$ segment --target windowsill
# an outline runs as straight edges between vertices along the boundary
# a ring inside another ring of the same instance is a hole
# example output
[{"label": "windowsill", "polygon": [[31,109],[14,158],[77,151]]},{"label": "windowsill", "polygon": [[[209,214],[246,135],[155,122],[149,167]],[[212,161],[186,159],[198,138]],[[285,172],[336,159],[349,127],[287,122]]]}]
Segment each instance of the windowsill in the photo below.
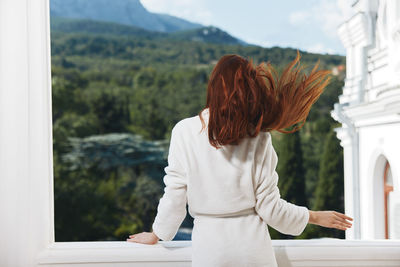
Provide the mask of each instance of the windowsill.
[{"label": "windowsill", "polygon": [[[373,266],[396,266],[400,265],[400,240],[351,240],[329,239],[313,239],[309,240],[272,240],[272,242],[278,262],[284,265],[296,262],[296,266],[315,266],[318,262],[318,266],[358,266],[362,265]],[[127,263],[152,262],[185,263],[190,264],[191,260],[191,241],[159,241],[159,243],[154,245],[146,245],[128,242],[55,242],[39,255],[38,263],[43,265],[64,264],[80,264],[89,263],[93,264],[110,263]]]},{"label": "windowsill", "polygon": [[159,241],[159,243],[154,245],[147,245],[123,241],[119,242],[113,241],[105,242],[56,242],[49,246],[44,252],[39,255],[38,263],[43,264],[91,263],[145,262],[149,261],[156,262],[172,261],[177,262],[191,262],[191,241]]}]

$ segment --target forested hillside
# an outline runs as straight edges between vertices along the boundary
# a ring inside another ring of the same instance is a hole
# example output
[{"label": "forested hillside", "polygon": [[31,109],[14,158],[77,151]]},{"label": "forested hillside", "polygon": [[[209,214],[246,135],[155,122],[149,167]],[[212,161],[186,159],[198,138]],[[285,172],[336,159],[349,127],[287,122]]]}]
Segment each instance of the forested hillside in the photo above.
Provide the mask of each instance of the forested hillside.
[{"label": "forested hillside", "polygon": [[[158,201],[163,193],[163,179],[171,128],[181,119],[196,115],[205,104],[206,87],[209,75],[214,65],[221,56],[232,53],[241,55],[256,62],[269,61],[280,69],[295,57],[297,51],[287,48],[263,48],[256,46],[220,42],[226,35],[205,39],[191,38],[196,31],[170,34],[149,32],[143,29],[122,25],[80,20],[56,25],[52,22],[51,42],[52,64],[53,121],[55,193],[55,207],[56,241],[93,240],[125,240],[128,234],[140,231],[149,231],[156,212]],[[285,141],[287,145],[282,145],[282,134],[273,133],[273,143],[279,155],[278,171],[280,178],[280,188],[296,179],[305,185],[303,192],[294,188],[282,189],[282,197],[291,192],[291,199],[306,199],[309,208],[322,207],[324,202],[315,198],[324,196],[317,189],[318,184],[326,186],[330,182],[318,183],[322,174],[328,180],[331,173],[337,174],[334,178],[340,189],[342,171],[341,148],[337,142],[330,141],[330,145],[324,149],[325,139],[336,125],[329,114],[343,86],[343,73],[338,73],[312,109],[307,122],[299,134],[297,141]],[[311,54],[300,51],[302,56],[301,63],[311,67],[320,59],[320,67],[330,69],[345,64],[345,58],[341,56]],[[324,236],[343,237],[342,233],[326,231],[322,232],[317,228],[308,228],[300,238],[310,238]],[[288,167],[283,165],[301,159],[290,153],[301,153],[302,175],[285,171]],[[337,169],[323,167],[332,160],[338,161]],[[191,228],[192,221],[189,214],[182,226]],[[290,238],[272,231],[271,236],[277,238]],[[343,200],[338,196],[338,212]],[[297,138],[293,133],[284,138]]]}]

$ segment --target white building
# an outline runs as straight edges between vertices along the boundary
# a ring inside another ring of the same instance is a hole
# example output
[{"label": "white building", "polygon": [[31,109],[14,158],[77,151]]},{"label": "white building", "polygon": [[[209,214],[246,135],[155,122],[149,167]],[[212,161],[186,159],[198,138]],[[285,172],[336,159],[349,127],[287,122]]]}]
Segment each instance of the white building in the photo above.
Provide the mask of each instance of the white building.
[{"label": "white building", "polygon": [[331,115],[342,124],[341,128],[335,129],[344,149],[345,187],[345,212],[354,218],[353,227],[346,231],[346,239],[400,239],[400,80],[400,1],[394,0],[360,0],[353,3],[355,15],[339,26],[338,32],[347,54],[345,86],[337,104],[336,103]]}]

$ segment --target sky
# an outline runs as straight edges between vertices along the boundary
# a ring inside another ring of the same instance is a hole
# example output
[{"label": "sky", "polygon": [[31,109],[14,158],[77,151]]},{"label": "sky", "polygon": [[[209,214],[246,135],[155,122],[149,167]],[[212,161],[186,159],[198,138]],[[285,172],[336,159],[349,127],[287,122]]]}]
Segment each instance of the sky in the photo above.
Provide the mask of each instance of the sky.
[{"label": "sky", "polygon": [[215,26],[246,42],[264,47],[276,46],[297,48],[307,52],[345,55],[345,50],[337,34],[337,27],[353,14],[350,0],[229,0],[140,0],[147,10],[158,13],[165,13],[207,26]]}]

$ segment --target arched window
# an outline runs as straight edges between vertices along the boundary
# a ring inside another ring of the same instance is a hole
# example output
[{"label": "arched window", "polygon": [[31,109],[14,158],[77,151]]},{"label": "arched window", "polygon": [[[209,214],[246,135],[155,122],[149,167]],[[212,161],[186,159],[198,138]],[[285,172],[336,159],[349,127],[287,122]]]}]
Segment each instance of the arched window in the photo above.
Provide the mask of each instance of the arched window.
[{"label": "arched window", "polygon": [[385,226],[385,239],[389,239],[389,215],[388,208],[390,203],[389,202],[389,195],[393,190],[393,180],[389,162],[387,160],[386,162],[384,172],[384,206]]}]

